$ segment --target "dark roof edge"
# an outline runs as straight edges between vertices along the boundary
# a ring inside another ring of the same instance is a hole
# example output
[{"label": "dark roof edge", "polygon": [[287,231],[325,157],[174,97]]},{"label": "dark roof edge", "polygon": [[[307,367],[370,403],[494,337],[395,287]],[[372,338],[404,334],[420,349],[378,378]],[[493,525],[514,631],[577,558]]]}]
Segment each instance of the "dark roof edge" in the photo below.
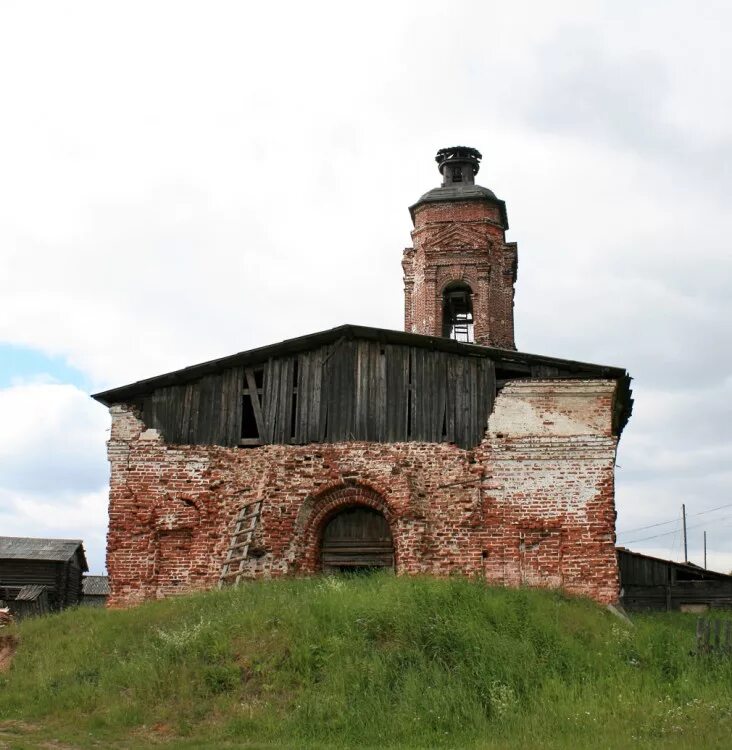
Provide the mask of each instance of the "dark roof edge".
[{"label": "dark roof edge", "polygon": [[702,573],[722,577],[726,579],[732,579],[732,575],[723,572],[701,567],[689,562],[682,562],[661,558],[643,553],[637,552],[621,546],[616,546],[616,550],[623,553],[651,560],[684,568],[696,573]]},{"label": "dark roof edge", "polygon": [[507,210],[505,201],[496,197],[495,195],[479,194],[456,195],[440,196],[438,195],[430,196],[431,191],[426,193],[416,202],[409,207],[409,211],[413,224],[415,220],[415,212],[418,207],[430,203],[450,202],[477,201],[483,200],[498,205],[501,215],[503,229],[508,231],[509,225],[507,215]]},{"label": "dark roof edge", "polygon": [[[79,539],[58,538],[36,537],[13,537],[4,535],[0,538],[36,541],[46,541],[72,544],[76,544],[77,546],[73,554],[79,553],[82,566],[82,572],[88,572],[88,565],[83,544],[83,540]],[[13,559],[30,560],[36,560],[40,558],[29,553],[28,557],[17,557]],[[53,561],[60,562],[67,558],[59,558]]]},{"label": "dark roof edge", "polygon": [[513,364],[554,366],[573,371],[585,372],[594,377],[606,377],[610,379],[622,379],[628,377],[625,369],[509,350],[457,342],[451,339],[350,324],[341,326],[212,360],[93,394],[92,398],[107,406],[122,402],[160,387],[183,384],[223,368],[262,362],[272,356],[297,352],[336,341],[341,338],[356,338],[376,340],[386,343],[402,344],[473,356],[487,357],[506,366]]}]

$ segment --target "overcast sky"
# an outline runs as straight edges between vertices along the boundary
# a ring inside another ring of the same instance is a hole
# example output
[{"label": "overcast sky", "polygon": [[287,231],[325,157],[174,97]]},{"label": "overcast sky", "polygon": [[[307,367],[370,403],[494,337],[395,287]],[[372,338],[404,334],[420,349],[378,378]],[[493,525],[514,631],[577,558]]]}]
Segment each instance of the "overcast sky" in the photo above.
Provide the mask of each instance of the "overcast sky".
[{"label": "overcast sky", "polygon": [[458,144],[476,147],[485,155],[478,181],[507,201],[511,240],[519,243],[515,339],[520,350],[626,367],[634,378],[635,410],[618,452],[617,493],[619,541],[641,551],[681,560],[680,505],[687,503],[691,561],[702,563],[702,530],[708,529],[709,567],[732,570],[732,261],[730,257],[732,178],[732,6],[727,2],[405,2],[334,3],[149,2],[0,2],[0,535],[83,537],[93,573],[103,571],[108,469],[105,454],[109,417],[88,393],[227,354],[349,322],[398,329],[403,326],[401,254],[411,242],[408,206],[441,181],[432,157],[438,148]]}]

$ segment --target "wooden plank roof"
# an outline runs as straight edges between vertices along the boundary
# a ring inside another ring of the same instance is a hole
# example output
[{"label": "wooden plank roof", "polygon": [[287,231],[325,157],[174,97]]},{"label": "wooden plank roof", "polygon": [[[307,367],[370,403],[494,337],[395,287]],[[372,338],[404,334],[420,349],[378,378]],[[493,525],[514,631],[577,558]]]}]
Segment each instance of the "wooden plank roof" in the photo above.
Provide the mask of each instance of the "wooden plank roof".
[{"label": "wooden plank roof", "polygon": [[108,596],[110,593],[109,578],[105,575],[88,575],[83,577],[82,584],[83,596]]},{"label": "wooden plank roof", "polygon": [[82,570],[87,571],[88,567],[83,547],[83,540],[73,539],[58,539],[15,537],[1,536],[0,541],[0,559],[39,560],[58,562],[66,562],[74,556],[78,553]]},{"label": "wooden plank roof", "polygon": [[15,601],[34,601],[46,591],[46,588],[42,585],[31,584],[22,587],[15,598]]},{"label": "wooden plank roof", "polygon": [[701,579],[712,578],[718,580],[732,581],[732,575],[704,568],[693,563],[669,560],[633,551],[623,547],[616,547],[618,555],[632,556],[639,559],[648,560],[684,571]]},{"label": "wooden plank roof", "polygon": [[621,397],[625,405],[624,425],[629,416],[632,402],[629,384],[630,378],[624,368],[589,363],[458,342],[450,339],[384,329],[348,324],[338,327],[212,360],[97,393],[91,397],[107,406],[124,402],[160,387],[183,384],[229,367],[261,363],[272,357],[304,351],[345,338],[350,339],[376,340],[386,344],[398,344],[452,353],[465,356],[490,358],[498,369],[504,369],[514,377],[540,377],[537,372],[559,370],[561,374],[543,377],[565,377],[614,379],[620,381],[624,391]]}]

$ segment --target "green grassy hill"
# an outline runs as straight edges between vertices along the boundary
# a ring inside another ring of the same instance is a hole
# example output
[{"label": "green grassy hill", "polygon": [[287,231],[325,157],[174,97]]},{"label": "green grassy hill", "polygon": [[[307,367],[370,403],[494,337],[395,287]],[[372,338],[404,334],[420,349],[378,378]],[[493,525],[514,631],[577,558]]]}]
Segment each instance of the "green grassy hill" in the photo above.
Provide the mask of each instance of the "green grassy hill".
[{"label": "green grassy hill", "polygon": [[462,579],[436,580],[379,576],[257,582],[240,588],[157,602],[126,611],[79,609],[27,622],[11,629],[21,639],[10,669],[0,675],[0,748],[144,748],[149,747],[242,748],[529,748],[732,747],[732,658],[693,657],[695,618],[681,615],[639,617],[632,628],[593,603],[548,592],[491,588]]}]

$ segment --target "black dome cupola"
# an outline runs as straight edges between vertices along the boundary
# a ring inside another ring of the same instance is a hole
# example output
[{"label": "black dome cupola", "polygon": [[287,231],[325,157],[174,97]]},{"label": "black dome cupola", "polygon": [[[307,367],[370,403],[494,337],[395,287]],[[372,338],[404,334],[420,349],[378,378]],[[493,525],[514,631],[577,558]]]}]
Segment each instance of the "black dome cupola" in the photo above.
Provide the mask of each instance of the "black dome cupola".
[{"label": "black dome cupola", "polygon": [[501,200],[489,189],[475,183],[475,177],[479,171],[482,155],[477,149],[463,146],[440,148],[435,157],[438,167],[443,179],[441,186],[427,192],[409,209],[413,222],[415,218],[415,209],[426,203],[438,203],[475,200],[488,201],[498,206],[500,213],[500,221],[504,229],[508,229],[508,223],[505,203]]},{"label": "black dome cupola", "polygon": [[475,178],[480,168],[481,153],[474,148],[459,146],[439,149],[435,158],[443,178],[442,188],[455,184],[471,185],[475,184]]}]

